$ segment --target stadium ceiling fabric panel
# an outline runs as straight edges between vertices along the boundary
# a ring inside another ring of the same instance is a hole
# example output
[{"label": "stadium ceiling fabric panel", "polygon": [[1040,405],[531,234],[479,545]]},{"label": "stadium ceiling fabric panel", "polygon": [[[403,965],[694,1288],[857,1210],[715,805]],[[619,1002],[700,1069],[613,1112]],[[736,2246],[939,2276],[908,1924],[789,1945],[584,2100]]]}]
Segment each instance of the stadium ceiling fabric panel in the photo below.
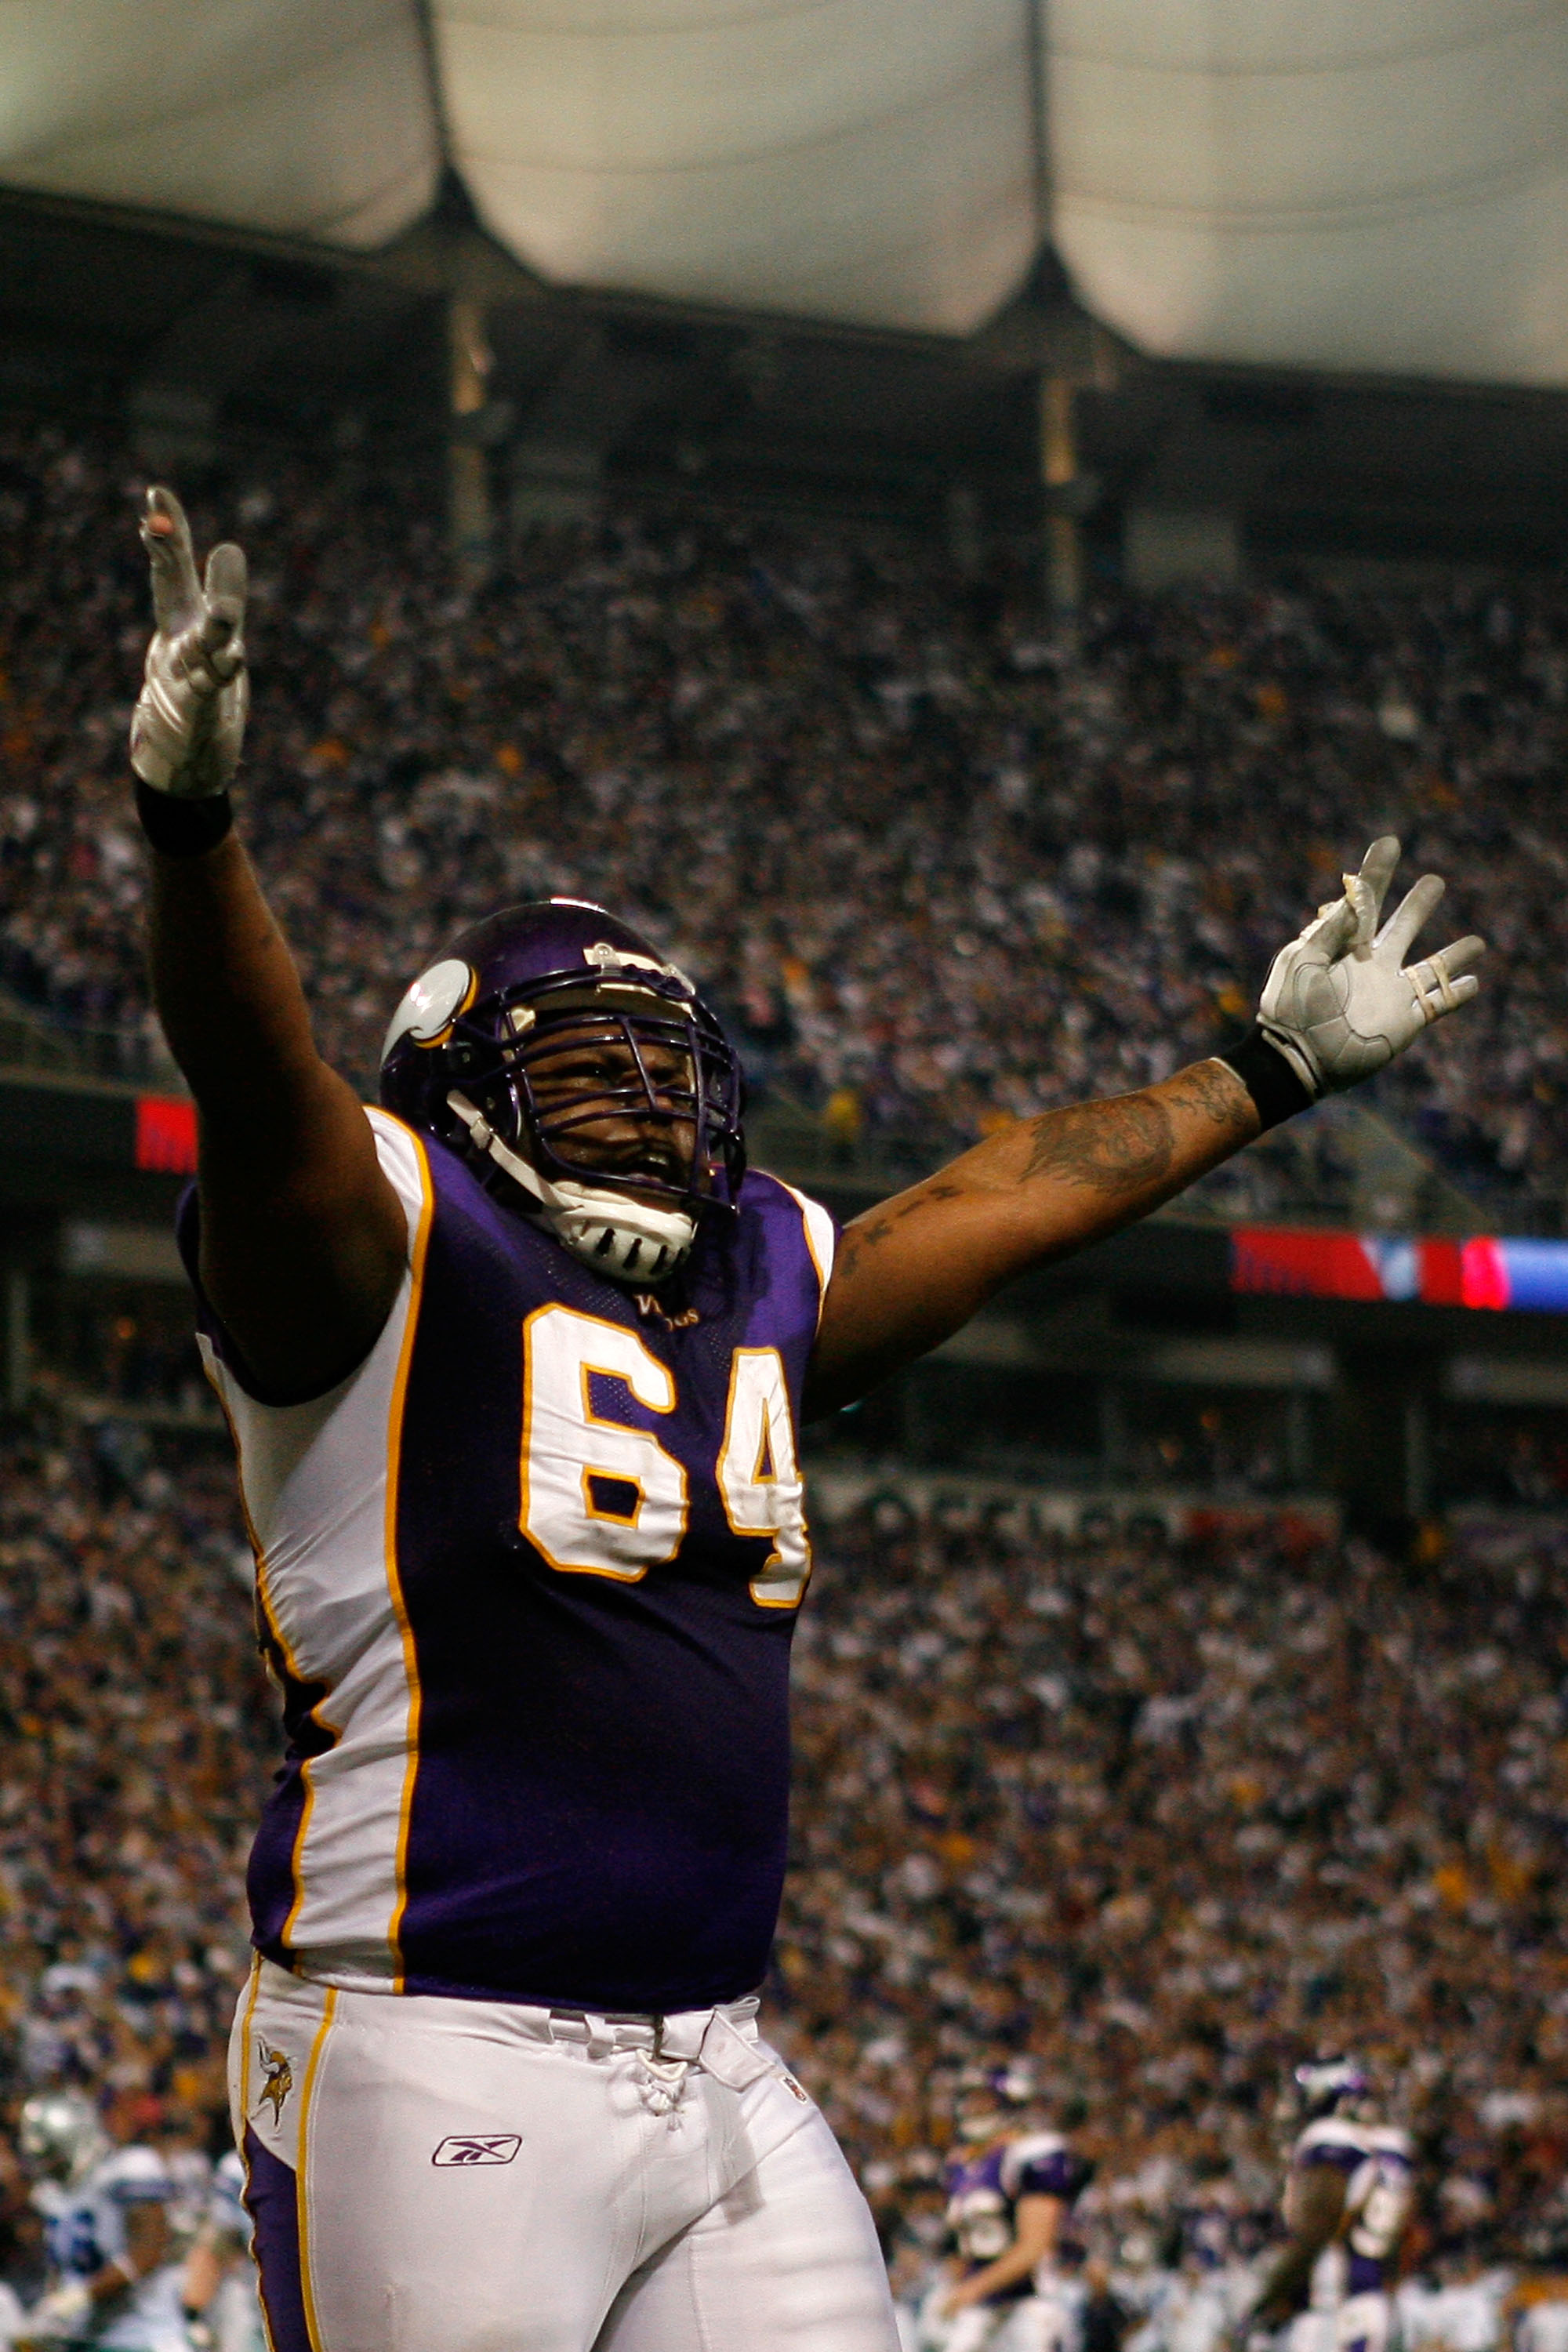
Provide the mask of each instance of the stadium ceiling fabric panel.
[{"label": "stadium ceiling fabric panel", "polygon": [[1017,287],[1033,252],[1030,109],[1023,0],[435,0],[433,11],[452,155],[487,224],[521,258],[552,279],[891,327],[965,332],[994,312]]},{"label": "stadium ceiling fabric panel", "polygon": [[440,158],[423,47],[409,0],[0,0],[0,181],[38,191],[130,205],[362,248],[384,242],[426,209],[436,187]]},{"label": "stadium ceiling fabric panel", "polygon": [[[0,182],[359,247],[385,243],[425,211],[437,188],[442,134],[489,226],[522,260],[550,279],[878,326],[962,333],[984,322],[1022,282],[1035,240],[1026,0],[428,0],[440,94],[412,0],[0,0]],[[1163,355],[1568,384],[1568,0],[1045,0],[1057,240],[1088,305],[1143,348]]]},{"label": "stadium ceiling fabric panel", "polygon": [[1568,383],[1568,0],[1049,0],[1050,104],[1058,243],[1089,306],[1145,349],[1173,356],[1400,372],[1545,384]]}]

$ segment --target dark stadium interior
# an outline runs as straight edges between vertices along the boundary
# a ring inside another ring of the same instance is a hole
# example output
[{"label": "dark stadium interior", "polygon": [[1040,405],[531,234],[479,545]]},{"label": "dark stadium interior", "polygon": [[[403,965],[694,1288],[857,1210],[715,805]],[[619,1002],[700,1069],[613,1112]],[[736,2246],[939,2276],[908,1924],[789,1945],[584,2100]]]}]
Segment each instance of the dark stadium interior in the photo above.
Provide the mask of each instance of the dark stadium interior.
[{"label": "dark stadium interior", "polygon": [[[1568,748],[1568,400],[1561,394],[1147,361],[1089,321],[1052,272],[968,344],[545,287],[479,235],[461,205],[363,259],[0,193],[0,2102],[57,2078],[104,2088],[151,2128],[216,2149],[224,2131],[220,2049],[245,1952],[239,1883],[251,1816],[277,1748],[223,1424],[200,1372],[168,1226],[183,1176],[138,1145],[137,1105],[182,1091],[148,1008],[122,742],[147,627],[133,499],[154,470],[251,552],[257,698],[241,822],[305,969],[329,1053],[363,1089],[396,992],[476,903],[564,888],[626,907],[698,972],[740,1032],[753,1079],[755,1156],[848,1215],[1010,1118],[1162,1076],[1246,1021],[1268,958],[1386,823],[1451,884],[1435,934],[1486,931],[1495,958],[1478,1008],[1360,1097],[1279,1133],[1146,1226],[1020,1286],[926,1363],[809,1434],[819,1573],[800,1635],[795,1858],[767,2014],[872,2195],[897,2278],[915,2275],[939,2237],[939,2170],[963,2069],[1027,2048],[1100,2169],[1078,2226],[1128,2282],[1205,2278],[1264,2241],[1279,2193],[1274,2092],[1300,2056],[1352,2043],[1397,2087],[1423,2168],[1411,2275],[1423,2294],[1568,2265],[1568,1998],[1558,1852],[1568,1808],[1568,1365],[1561,1316],[1384,1299],[1242,1295],[1229,1280],[1231,1228],[1259,1223],[1390,1237],[1568,1236],[1563,756]],[[495,360],[471,425],[499,520],[482,577],[446,545],[446,312],[458,257]],[[1236,577],[1147,590],[1124,562],[1128,517],[1223,500],[1239,522]],[[1072,498],[1040,490],[1037,375],[1073,372],[1080,436]],[[1044,609],[1046,522],[1077,501],[1089,589],[1070,628]],[[26,2274],[25,2184],[0,2151],[0,2249]]]},{"label": "dark stadium interior", "polygon": [[1101,565],[1113,570],[1126,507],[1241,506],[1247,547],[1264,562],[1338,558],[1552,570],[1561,560],[1568,474],[1568,408],[1557,393],[1149,360],[1088,319],[1050,264],[1003,315],[969,340],[841,329],[543,283],[478,231],[458,189],[446,207],[380,254],[360,257],[0,189],[0,386],[54,413],[122,418],[128,400],[186,445],[277,454],[327,435],[438,470],[445,365],[442,310],[455,282],[482,298],[496,362],[486,428],[498,445],[591,445],[609,484],[632,496],[942,530],[953,483],[965,485],[998,541],[1027,549],[1040,527],[1034,390],[1041,368],[1062,367],[1076,379],[1089,538]]}]

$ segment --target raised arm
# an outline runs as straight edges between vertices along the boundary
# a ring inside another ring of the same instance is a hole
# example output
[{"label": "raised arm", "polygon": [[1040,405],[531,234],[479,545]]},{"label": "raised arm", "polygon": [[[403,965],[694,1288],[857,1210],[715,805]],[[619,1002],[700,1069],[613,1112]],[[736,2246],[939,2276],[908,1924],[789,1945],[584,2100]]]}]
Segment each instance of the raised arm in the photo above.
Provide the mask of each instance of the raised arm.
[{"label": "raised arm", "polygon": [[1210,1060],[1192,1066],[1153,1088],[1049,1112],[994,1136],[927,1180],[853,1222],[844,1234],[827,1293],[807,1393],[807,1412],[832,1410],[861,1393],[962,1327],[1007,1280],[1093,1242],[1145,1214],[1238,1150],[1260,1131],[1260,1116],[1244,1083],[1228,1066]]},{"label": "raised arm", "polygon": [[848,1402],[957,1330],[1006,1281],[1089,1244],[1148,1213],[1282,1118],[1381,1068],[1428,1024],[1474,995],[1482,941],[1471,936],[1407,969],[1403,960],[1445,887],[1436,876],[1421,878],[1379,930],[1378,919],[1400,845],[1382,837],[1343,890],[1273,962],[1254,1031],[1234,1054],[1192,1065],[1158,1087],[1047,1113],[989,1139],[933,1176],[858,1219],[847,1227],[830,1281],[807,1385],[806,1412],[818,1414]]},{"label": "raised arm", "polygon": [[168,491],[152,490],[142,529],[152,566],[156,626],[131,739],[139,812],[153,847],[149,956],[154,1001],[172,1049],[198,1106],[202,1282],[243,1360],[238,1369],[268,1400],[285,1402],[318,1393],[361,1362],[383,1328],[406,1260],[405,1213],[379,1165],[369,1124],[350,1087],[320,1058],[294,961],[231,826],[226,791],[238,758],[246,714],[243,628],[246,568],[238,548],[216,548],[198,581],[186,519]]}]

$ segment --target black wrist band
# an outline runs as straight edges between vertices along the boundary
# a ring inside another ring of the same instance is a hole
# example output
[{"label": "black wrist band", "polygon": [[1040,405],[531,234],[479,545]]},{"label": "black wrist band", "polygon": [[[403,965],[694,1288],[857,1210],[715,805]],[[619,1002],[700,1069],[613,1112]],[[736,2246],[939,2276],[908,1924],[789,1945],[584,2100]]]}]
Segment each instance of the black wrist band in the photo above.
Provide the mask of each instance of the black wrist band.
[{"label": "black wrist band", "polygon": [[1250,1031],[1233,1047],[1226,1048],[1215,1056],[1233,1069],[1249,1093],[1258,1110],[1264,1131],[1310,1107],[1315,1099],[1287,1059],[1255,1022]]},{"label": "black wrist band", "polygon": [[233,827],[233,805],[227,791],[195,798],[179,797],[152,788],[138,779],[135,788],[135,803],[140,823],[151,845],[163,855],[174,857],[195,856],[216,847]]}]

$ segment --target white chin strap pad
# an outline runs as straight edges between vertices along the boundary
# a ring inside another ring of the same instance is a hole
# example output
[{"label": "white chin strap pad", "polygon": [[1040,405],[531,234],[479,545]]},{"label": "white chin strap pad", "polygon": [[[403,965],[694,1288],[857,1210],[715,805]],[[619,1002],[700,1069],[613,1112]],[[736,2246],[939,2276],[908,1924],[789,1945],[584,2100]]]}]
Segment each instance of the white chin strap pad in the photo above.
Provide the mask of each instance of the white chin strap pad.
[{"label": "white chin strap pad", "polygon": [[689,1254],[695,1237],[696,1221],[688,1211],[661,1209],[615,1192],[548,1180],[505,1144],[477,1108],[458,1091],[447,1096],[448,1105],[468,1130],[470,1144],[489,1157],[538,1204],[537,1213],[556,1239],[574,1255],[598,1272],[628,1283],[655,1284],[668,1277]]}]

